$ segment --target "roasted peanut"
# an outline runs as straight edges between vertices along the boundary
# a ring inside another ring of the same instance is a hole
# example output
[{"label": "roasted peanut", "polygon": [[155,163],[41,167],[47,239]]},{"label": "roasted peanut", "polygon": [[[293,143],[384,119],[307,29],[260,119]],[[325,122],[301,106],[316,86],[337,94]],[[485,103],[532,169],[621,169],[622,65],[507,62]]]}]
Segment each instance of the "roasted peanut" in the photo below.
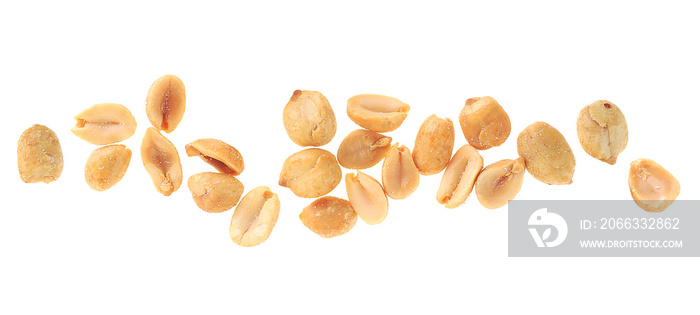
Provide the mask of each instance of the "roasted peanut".
[{"label": "roasted peanut", "polygon": [[370,176],[358,171],[357,175],[350,173],[346,174],[345,181],[348,198],[358,216],[368,224],[372,225],[381,223],[385,218],[388,212],[388,200],[384,190],[380,183]]},{"label": "roasted peanut", "polygon": [[462,131],[466,139],[470,145],[479,150],[483,150],[498,146],[504,143],[510,134],[511,129],[511,125],[509,117],[499,103],[491,97],[488,96],[484,97],[477,97],[468,99],[460,114],[459,119]]},{"label": "roasted peanut", "polygon": [[614,165],[619,154],[626,148],[628,137],[628,130],[626,120],[620,109],[615,105],[608,101],[600,100],[586,106],[581,110],[577,120],[577,132],[579,140],[584,151],[593,157],[609,164]]},{"label": "roasted peanut", "polygon": [[340,182],[342,177],[342,172],[334,155],[326,150],[315,148],[310,148],[298,152],[287,158],[283,164],[279,179],[279,186],[288,187],[294,194],[300,197],[311,198],[319,197],[328,193],[334,189]]},{"label": "roasted peanut", "polygon": [[575,158],[569,145],[563,135],[556,129],[547,123],[541,122],[536,122],[525,128],[519,135],[517,141],[517,146],[518,154],[524,158],[526,167],[529,173],[538,180],[547,184],[564,185],[571,184],[574,173],[575,163]]},{"label": "roasted peanut", "polygon": [[680,192],[680,184],[676,178],[668,171],[660,165],[652,160],[648,159],[639,159],[631,162],[628,180],[629,187],[633,198],[639,207],[648,212],[662,212],[675,201]]},{"label": "roasted peanut", "polygon": [[207,172],[191,175],[188,180],[188,185],[189,189],[192,194],[193,199],[199,208],[207,212],[214,213],[219,213],[229,210],[237,204],[243,194],[244,188],[243,184],[236,178],[230,175],[219,173]]},{"label": "roasted peanut", "polygon": [[464,145],[456,152],[448,164],[441,181],[436,198],[440,204],[444,204],[446,208],[455,208],[464,203],[473,189],[474,184],[483,166],[483,160],[481,156],[475,148],[469,145]]},{"label": "roasted peanut", "polygon": [[332,108],[325,96],[319,92],[315,91],[306,91],[296,90],[283,110],[283,122],[287,133],[292,141],[301,146],[321,146],[330,142],[336,133],[336,119]]},{"label": "roasted peanut", "polygon": [[240,201],[233,214],[229,231],[231,239],[237,244],[243,246],[255,246],[260,244],[268,238],[277,222],[280,208],[280,202],[278,197],[275,193],[271,192],[269,188],[264,186],[260,186],[248,192]]},{"label": "roasted peanut", "polygon": [[300,213],[299,217],[303,224],[312,231],[322,237],[326,238],[330,238],[342,235],[350,231],[355,225],[357,221],[357,215],[349,201],[331,196],[326,196],[315,200]]},{"label": "roasted peanut", "polygon": [[85,179],[89,187],[97,191],[104,191],[116,185],[124,176],[128,168],[132,154],[131,150],[123,145],[109,145],[97,149],[92,152],[87,161],[85,168]]},{"label": "roasted peanut", "polygon": [[413,160],[420,174],[425,175],[430,175],[438,173],[446,167],[452,155],[455,137],[454,129],[452,121],[448,118],[443,119],[439,118],[435,115],[431,115],[421,125],[417,134],[413,151]]},{"label": "roasted peanut", "polygon": [[517,195],[521,188],[524,176],[525,164],[524,159],[521,157],[515,160],[511,160],[507,159],[496,162],[484,168],[478,176],[475,185],[475,192],[480,203],[485,207],[489,209],[495,209],[505,205]]},{"label": "roasted peanut", "polygon": [[360,126],[369,130],[377,132],[387,132],[395,130],[401,125],[410,110],[410,106],[393,97],[373,94],[362,94],[351,97],[348,101],[347,108],[347,113],[351,120]]},{"label": "roasted peanut", "polygon": [[373,166],[380,162],[386,155],[391,146],[391,138],[375,132],[362,129],[357,129],[344,138],[339,147],[337,153],[338,162],[345,168],[354,169],[365,169]]},{"label": "roasted peanut", "polygon": [[382,183],[387,195],[394,199],[402,199],[406,198],[416,190],[419,184],[420,179],[420,175],[414,163],[410,150],[404,146],[399,146],[397,142],[391,147],[384,160],[382,167]]},{"label": "roasted peanut", "polygon": [[158,130],[162,130],[168,133],[172,132],[179,124],[183,118],[186,106],[186,94],[184,84],[181,79],[174,75],[166,75],[157,79],[151,86],[148,92],[146,103],[146,112],[149,120],[153,126]]},{"label": "roasted peanut", "polygon": [[133,135],[137,126],[135,119],[129,110],[123,105],[112,103],[105,103],[95,105],[83,111],[75,116],[76,124],[71,130],[78,137],[92,144],[101,145],[111,144],[125,140]]},{"label": "roasted peanut", "polygon": [[26,183],[32,183],[41,182],[48,183],[57,180],[60,176],[62,172],[64,163],[61,147],[57,136],[53,131],[45,126],[36,124],[22,132],[18,143],[17,158],[19,174],[22,181]]},{"label": "roasted peanut", "polygon": [[153,127],[149,127],[146,132],[141,145],[141,153],[142,161],[146,170],[150,176],[157,191],[166,196],[170,196],[175,191],[179,188],[182,182],[182,169],[179,156],[176,147]]},{"label": "roasted peanut", "polygon": [[242,156],[238,150],[226,143],[222,141],[214,139],[199,139],[185,146],[186,153],[189,157],[198,156],[204,161],[209,164],[222,173],[232,175],[238,175],[244,170],[244,164]]}]

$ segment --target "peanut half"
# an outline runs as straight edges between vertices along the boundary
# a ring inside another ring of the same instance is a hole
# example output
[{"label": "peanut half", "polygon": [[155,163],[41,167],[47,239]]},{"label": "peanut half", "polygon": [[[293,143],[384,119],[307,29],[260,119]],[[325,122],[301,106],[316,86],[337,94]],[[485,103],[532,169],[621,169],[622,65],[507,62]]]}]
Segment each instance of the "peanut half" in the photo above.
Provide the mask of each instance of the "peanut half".
[{"label": "peanut half", "polygon": [[104,191],[114,186],[122,179],[126,172],[130,163],[132,153],[130,149],[123,145],[109,145],[97,149],[92,152],[87,161],[85,168],[85,180],[90,188],[97,191]]},{"label": "peanut half", "polygon": [[242,156],[239,151],[230,145],[222,141],[214,139],[199,139],[185,146],[186,153],[189,157],[198,156],[204,161],[212,166],[221,173],[232,175],[239,175],[244,169],[244,162]]},{"label": "peanut half", "polygon": [[347,108],[347,113],[351,120],[360,126],[369,130],[377,132],[387,132],[395,130],[400,126],[407,116],[410,106],[393,97],[373,94],[362,94],[351,97],[348,101]]},{"label": "peanut half", "polygon": [[92,144],[101,145],[116,143],[127,139],[133,135],[137,126],[135,119],[129,110],[123,105],[112,103],[95,104],[75,116],[76,124],[71,130],[78,137]]},{"label": "peanut half", "polygon": [[17,155],[18,170],[21,180],[26,183],[32,183],[41,182],[48,183],[57,180],[60,176],[62,172],[64,163],[63,159],[62,150],[57,136],[51,129],[42,125],[36,124],[22,132],[18,142]]},{"label": "peanut half", "polygon": [[488,148],[499,146],[505,142],[510,134],[511,128],[511,123],[508,115],[497,101],[491,97],[487,96],[485,97],[477,97],[468,99],[459,116],[460,125],[464,135],[469,144],[475,148],[481,150],[490,149]]},{"label": "peanut half", "polygon": [[242,199],[234,211],[229,230],[230,236],[234,243],[243,246],[255,246],[264,242],[270,235],[278,219],[280,207],[280,201],[277,195],[271,191],[268,187],[260,186],[248,192]]},{"label": "peanut half", "polygon": [[413,151],[413,160],[420,174],[425,175],[430,175],[438,173],[444,169],[449,161],[453,151],[455,136],[453,124],[449,118],[442,119],[433,114],[426,119],[421,125],[417,134]]},{"label": "peanut half", "polygon": [[288,187],[294,194],[300,197],[311,198],[319,197],[328,193],[334,189],[340,182],[342,178],[342,172],[334,155],[326,150],[315,148],[309,148],[293,154],[284,161],[279,179],[279,186]]},{"label": "peanut half", "polygon": [[308,206],[303,209],[299,216],[300,219],[306,227],[323,238],[330,238],[342,235],[350,231],[355,225],[357,221],[357,215],[349,201],[340,198],[329,196],[325,196],[315,200]]},{"label": "peanut half", "polygon": [[352,132],[345,137],[338,148],[337,155],[338,161],[342,167],[353,169],[365,169],[373,166],[380,162],[386,155],[391,146],[392,139],[376,132],[362,129],[359,129]]},{"label": "peanut half", "polygon": [[524,129],[519,135],[517,141],[517,146],[518,154],[524,158],[527,170],[536,179],[547,184],[564,185],[571,184],[574,173],[575,165],[575,159],[572,150],[563,135],[556,129],[547,123],[541,122],[535,122]]},{"label": "peanut half", "polygon": [[387,195],[394,199],[405,199],[417,189],[420,179],[420,175],[414,163],[410,150],[405,146],[399,146],[397,142],[391,147],[384,160],[382,167],[382,183]]},{"label": "peanut half", "polygon": [[631,162],[628,180],[629,187],[633,198],[639,207],[648,212],[662,212],[675,201],[680,192],[680,183],[670,172],[654,161],[649,159],[639,159]]},{"label": "peanut half", "polygon": [[507,159],[496,162],[484,168],[478,176],[475,185],[476,196],[481,204],[488,209],[495,209],[505,205],[517,195],[521,188],[523,181],[525,170],[525,163],[523,158],[519,157],[518,159],[514,160]]},{"label": "peanut half", "polygon": [[176,129],[176,128],[181,121],[184,115],[186,104],[186,94],[184,84],[181,79],[174,75],[166,75],[157,79],[151,86],[148,92],[146,100],[146,112],[149,120],[154,127],[158,130],[162,130],[169,133]]},{"label": "peanut half", "polygon": [[381,223],[385,218],[388,212],[388,200],[384,190],[379,182],[370,176],[357,170],[357,175],[350,173],[346,174],[345,181],[348,198],[358,216],[368,224],[372,225]]},{"label": "peanut half", "polygon": [[600,100],[584,107],[580,112],[577,121],[577,134],[582,147],[588,154],[595,158],[612,165],[616,163],[616,160],[619,155],[626,147],[628,140],[628,130],[626,120],[620,109],[612,103],[604,100]]},{"label": "peanut half", "polygon": [[316,91],[296,90],[283,110],[283,122],[287,133],[292,141],[301,146],[321,146],[329,143],[333,138],[336,132],[336,119],[332,107],[324,95]]},{"label": "peanut half", "polygon": [[446,208],[456,208],[465,202],[472,190],[477,177],[481,171],[483,166],[483,159],[477,150],[471,146],[465,143],[454,155],[448,164],[441,181],[436,198],[440,204],[444,204]]},{"label": "peanut half", "polygon": [[214,213],[218,213],[226,211],[230,209],[236,205],[240,199],[244,191],[244,186],[238,179],[230,175],[211,172],[205,172],[191,175],[188,180],[188,187],[192,195],[193,199],[199,208],[207,212]]},{"label": "peanut half", "polygon": [[151,178],[157,191],[166,196],[169,196],[180,187],[183,178],[180,160],[176,147],[153,127],[149,127],[146,132],[142,141],[141,148],[141,155],[143,164]]}]

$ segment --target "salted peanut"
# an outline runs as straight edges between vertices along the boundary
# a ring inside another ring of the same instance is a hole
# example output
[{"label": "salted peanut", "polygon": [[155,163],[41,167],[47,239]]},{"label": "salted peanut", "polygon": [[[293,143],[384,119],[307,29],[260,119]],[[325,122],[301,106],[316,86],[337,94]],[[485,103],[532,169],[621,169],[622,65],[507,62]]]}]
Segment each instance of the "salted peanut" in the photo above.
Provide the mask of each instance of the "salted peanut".
[{"label": "salted peanut", "polygon": [[61,175],[63,168],[63,157],[61,147],[57,136],[51,129],[42,125],[36,124],[22,132],[18,142],[17,155],[17,159],[19,174],[22,181],[26,183],[32,183],[41,182],[48,183],[57,180]]},{"label": "salted peanut", "polygon": [[489,209],[495,209],[505,205],[517,195],[521,188],[525,171],[525,163],[524,158],[520,157],[515,160],[506,159],[494,163],[484,168],[478,176],[475,185],[475,193],[480,203],[485,207]]},{"label": "salted peanut", "polygon": [[265,186],[260,186],[248,192],[240,201],[233,214],[229,231],[230,236],[234,243],[243,246],[255,246],[264,242],[270,235],[278,219],[280,208],[280,201],[278,196]]},{"label": "salted peanut", "polygon": [[184,115],[186,104],[186,96],[184,84],[181,79],[174,75],[166,75],[157,79],[151,86],[148,92],[146,102],[146,112],[149,120],[156,129],[169,133],[176,129],[176,128],[181,121]]},{"label": "salted peanut", "polygon": [[226,211],[230,209],[236,205],[240,199],[244,191],[244,186],[238,179],[233,176],[221,173],[207,172],[191,175],[188,180],[188,187],[197,206],[204,211],[212,213],[218,213]]},{"label": "salted peanut", "polygon": [[137,125],[135,119],[129,110],[123,105],[112,103],[103,103],[94,105],[75,116],[76,124],[71,130],[78,137],[92,144],[101,145],[116,143],[127,139],[134,134]]},{"label": "salted peanut", "polygon": [[345,137],[338,148],[337,155],[339,164],[345,168],[354,169],[365,169],[373,166],[380,162],[385,157],[391,146],[392,138],[383,135],[376,132],[362,129],[359,129],[352,132]]},{"label": "salted peanut", "polygon": [[351,173],[346,174],[345,181],[348,198],[353,208],[360,218],[368,224],[372,225],[381,223],[385,218],[388,212],[388,200],[384,190],[379,182],[370,176],[358,171],[356,175]]},{"label": "salted peanut", "polygon": [[132,153],[130,149],[123,145],[109,145],[97,149],[92,152],[87,161],[85,168],[85,180],[90,188],[97,191],[104,191],[114,186],[122,179],[126,172],[130,163]]},{"label": "salted peanut", "polygon": [[541,122],[535,122],[523,130],[519,135],[517,141],[517,146],[518,154],[524,158],[528,172],[536,179],[547,184],[562,185],[571,184],[574,173],[575,165],[575,158],[569,145],[563,135],[556,129],[547,123]]},{"label": "salted peanut", "polygon": [[641,158],[632,162],[630,166],[630,170],[628,180],[629,187],[633,198],[639,207],[648,212],[662,212],[675,201],[680,192],[680,184],[676,178],[667,170],[653,160]]},{"label": "salted peanut", "polygon": [[169,196],[180,187],[183,178],[180,160],[176,147],[153,127],[149,127],[146,132],[141,145],[141,155],[143,164],[151,178],[157,191],[166,196]]},{"label": "salted peanut", "polygon": [[433,114],[426,119],[421,125],[417,134],[413,151],[413,160],[420,174],[425,175],[430,175],[438,173],[446,167],[452,155],[455,137],[454,129],[452,121],[448,118],[442,119]]},{"label": "salted peanut", "polygon": [[364,128],[377,132],[387,132],[395,130],[400,126],[407,116],[411,106],[393,97],[373,94],[362,94],[351,97],[348,101],[347,108],[347,114],[355,123]]},{"label": "salted peanut", "polygon": [[612,165],[616,163],[616,160],[619,155],[626,147],[628,140],[628,130],[626,120],[620,109],[612,103],[604,100],[599,100],[584,107],[580,112],[577,121],[577,134],[582,147],[588,154],[595,158]]},{"label": "salted peanut", "polygon": [[385,158],[382,167],[382,183],[387,195],[394,199],[405,199],[417,189],[420,179],[420,175],[414,163],[410,150],[405,146],[400,146],[396,142],[390,149]]},{"label": "salted peanut", "polygon": [[355,225],[357,221],[357,215],[349,201],[339,198],[330,196],[326,196],[315,200],[308,206],[303,209],[299,216],[303,224],[312,231],[322,237],[326,238],[330,238],[342,235],[350,231]]},{"label": "salted peanut", "polygon": [[448,164],[441,181],[436,198],[440,204],[444,204],[446,208],[455,208],[464,203],[471,192],[477,177],[482,169],[483,165],[483,159],[475,148],[467,144],[465,144],[456,152]]},{"label": "salted peanut", "polygon": [[185,146],[186,153],[189,157],[198,156],[204,161],[209,164],[222,173],[232,175],[239,175],[244,169],[244,162],[242,156],[239,151],[232,146],[222,141],[215,139],[199,139]]},{"label": "salted peanut", "polygon": [[287,187],[296,195],[300,197],[311,198],[319,197],[328,193],[334,189],[340,182],[342,177],[342,172],[334,155],[326,150],[315,148],[309,148],[293,154],[284,161],[278,182],[280,186]]},{"label": "salted peanut", "polygon": [[336,132],[336,119],[332,107],[324,95],[316,91],[296,90],[283,110],[283,122],[287,133],[292,141],[301,146],[320,146],[329,143],[333,138]]},{"label": "salted peanut", "polygon": [[511,123],[508,115],[497,101],[491,97],[487,96],[485,97],[475,97],[467,100],[459,116],[459,120],[464,136],[471,146],[479,150],[483,150],[498,146],[504,143],[510,134],[511,128]]}]

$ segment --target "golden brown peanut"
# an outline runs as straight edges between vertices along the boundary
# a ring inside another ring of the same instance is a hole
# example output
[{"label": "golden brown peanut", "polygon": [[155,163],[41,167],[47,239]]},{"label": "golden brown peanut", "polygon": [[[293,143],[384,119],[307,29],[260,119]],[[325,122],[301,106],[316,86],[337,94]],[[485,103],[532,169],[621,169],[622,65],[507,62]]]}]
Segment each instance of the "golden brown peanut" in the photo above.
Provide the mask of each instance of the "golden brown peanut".
[{"label": "golden brown peanut", "polygon": [[300,197],[311,198],[319,197],[328,193],[334,189],[340,182],[342,177],[342,172],[334,155],[326,150],[315,148],[310,148],[295,153],[286,159],[284,163],[280,174],[279,181],[280,186],[287,187],[296,195]]},{"label": "golden brown peanut", "polygon": [[397,142],[390,149],[385,158],[382,168],[382,183],[387,195],[394,199],[402,199],[406,198],[416,190],[419,184],[420,179],[420,175],[414,163],[410,150],[404,146],[399,146]]},{"label": "golden brown peanut", "polygon": [[239,175],[244,169],[244,162],[242,156],[238,150],[226,143],[222,141],[214,139],[199,139],[185,146],[186,153],[189,157],[198,156],[204,161],[209,164],[222,173],[232,175]]},{"label": "golden brown peanut", "polygon": [[600,100],[586,106],[581,110],[577,120],[577,134],[582,147],[588,154],[595,158],[612,165],[615,164],[616,160],[619,155],[626,147],[628,139],[628,130],[626,120],[620,109],[615,105],[610,102],[604,100]]},{"label": "golden brown peanut", "polygon": [[511,130],[511,125],[509,117],[499,103],[491,97],[488,96],[484,97],[475,97],[467,100],[464,107],[461,112],[459,118],[461,128],[466,139],[470,145],[479,150],[484,150],[493,147],[499,146],[505,142],[509,135]]},{"label": "golden brown peanut", "polygon": [[388,212],[388,199],[380,183],[372,177],[357,170],[357,175],[350,173],[346,174],[345,181],[348,198],[358,216],[368,224],[372,225],[381,223],[385,218]]},{"label": "golden brown peanut", "polygon": [[475,192],[480,203],[485,207],[489,209],[495,209],[505,205],[517,195],[521,188],[524,176],[525,166],[524,159],[521,157],[515,160],[511,160],[507,159],[496,162],[484,168],[478,176],[475,185]]},{"label": "golden brown peanut", "polygon": [[347,113],[351,120],[360,126],[369,130],[377,132],[387,132],[395,130],[401,125],[410,110],[410,106],[393,97],[373,94],[362,94],[351,97],[348,101],[347,108]]},{"label": "golden brown peanut", "polygon": [[320,146],[330,143],[336,132],[336,119],[332,108],[325,96],[318,91],[296,90],[283,110],[283,122],[287,133],[292,141],[301,146]]},{"label": "golden brown peanut", "polygon": [[76,124],[71,130],[78,137],[92,144],[101,145],[111,144],[125,140],[131,137],[135,132],[137,125],[135,119],[129,110],[123,105],[112,103],[103,103],[94,105],[75,116]]},{"label": "golden brown peanut", "polygon": [[183,178],[180,160],[176,147],[153,127],[149,127],[146,132],[141,145],[141,153],[142,161],[146,170],[150,176],[157,191],[166,196],[169,196],[180,187]]},{"label": "golden brown peanut", "polygon": [[109,145],[97,149],[92,152],[87,161],[85,168],[85,180],[90,188],[97,191],[104,191],[114,186],[123,178],[128,168],[132,154],[131,150],[123,145]]},{"label": "golden brown peanut", "polygon": [[483,159],[475,148],[465,143],[454,155],[448,164],[441,181],[436,198],[440,204],[444,204],[446,208],[456,208],[465,202],[472,190],[477,177],[482,169],[483,165]]},{"label": "golden brown peanut", "polygon": [[372,131],[362,129],[358,129],[348,134],[341,143],[337,152],[338,161],[342,167],[353,169],[365,169],[373,166],[380,162],[386,155],[391,146],[391,138]]},{"label": "golden brown peanut", "polygon": [[563,135],[556,129],[547,123],[541,122],[536,122],[525,128],[519,135],[517,141],[517,146],[518,154],[524,158],[527,170],[536,179],[547,184],[562,185],[571,184],[574,173],[575,165],[575,159],[571,149]]},{"label": "golden brown peanut", "polygon": [[357,215],[349,201],[331,196],[326,196],[315,200],[300,213],[299,217],[304,225],[312,231],[322,237],[326,238],[330,238],[342,235],[350,231],[355,225],[357,221]]},{"label": "golden brown peanut", "polygon": [[22,181],[26,183],[32,183],[41,182],[48,183],[57,180],[61,175],[63,168],[63,157],[61,147],[57,135],[50,129],[44,125],[35,124],[23,132],[18,142],[17,158],[19,174]]},{"label": "golden brown peanut", "polygon": [[169,133],[176,129],[176,128],[183,118],[186,106],[186,94],[184,84],[181,79],[174,75],[166,75],[157,79],[151,86],[148,92],[146,103],[146,112],[150,122],[158,130],[162,130]]},{"label": "golden brown peanut", "polygon": [[229,231],[231,239],[237,244],[243,246],[255,246],[264,242],[270,235],[278,219],[280,207],[280,201],[276,193],[271,192],[269,188],[264,186],[260,186],[248,192],[240,201],[233,214]]},{"label": "golden brown peanut", "polygon": [[421,175],[430,175],[438,173],[446,167],[452,155],[455,137],[454,129],[452,121],[448,118],[442,119],[433,114],[426,119],[420,127],[416,138],[413,150],[413,160]]},{"label": "golden brown peanut", "polygon": [[188,180],[188,185],[189,189],[192,194],[193,199],[199,208],[207,212],[214,213],[218,213],[226,211],[230,209],[236,205],[240,199],[244,191],[244,186],[238,179],[233,176],[225,174],[210,172],[205,172],[191,175]]},{"label": "golden brown peanut", "polygon": [[629,187],[633,198],[639,207],[648,212],[662,212],[675,201],[680,192],[680,184],[674,176],[660,165],[652,160],[648,159],[639,159],[631,162],[628,180]]}]

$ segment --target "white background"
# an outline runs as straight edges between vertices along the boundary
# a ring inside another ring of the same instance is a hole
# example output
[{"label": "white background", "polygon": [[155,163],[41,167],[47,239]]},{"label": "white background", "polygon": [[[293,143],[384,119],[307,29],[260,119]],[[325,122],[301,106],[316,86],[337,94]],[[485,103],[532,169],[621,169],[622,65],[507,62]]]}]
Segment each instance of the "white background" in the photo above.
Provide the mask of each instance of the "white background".
[{"label": "white background", "polygon": [[[416,313],[688,313],[697,311],[698,260],[694,258],[564,258],[520,259],[507,257],[507,209],[486,210],[473,195],[460,208],[448,210],[434,200],[441,175],[423,176],[418,191],[404,201],[390,200],[389,215],[383,223],[371,227],[360,221],[347,235],[324,240],[302,226],[297,214],[313,200],[300,198],[276,184],[283,159],[301,149],[288,138],[282,125],[282,109],[295,89],[320,90],[333,104],[339,131],[326,149],[334,153],[345,135],[357,128],[345,114],[346,99],[360,93],[392,95],[411,105],[410,113],[400,129],[387,135],[411,148],[419,125],[430,113],[456,120],[467,97],[491,95],[507,110],[512,122],[512,136],[501,146],[482,153],[486,164],[516,156],[516,134],[537,120],[549,122],[564,134],[576,155],[576,172],[571,186],[548,186],[527,175],[517,199],[630,199],[627,176],[630,161],[643,157],[654,159],[672,172],[683,185],[679,199],[698,199],[697,129],[700,100],[700,58],[698,9],[694,5],[667,1],[662,6],[638,2],[587,1],[577,5],[556,1],[483,2],[467,4],[354,1],[350,3],[312,2],[177,3],[3,2],[0,6],[0,104],[3,108],[0,165],[3,203],[0,212],[0,314],[56,313],[309,313],[313,314]],[[213,215],[197,209],[185,184],[169,198],[156,192],[140,160],[139,147],[148,123],[144,107],[146,93],[153,80],[167,73],[179,75],[187,87],[187,111],[178,129],[167,135],[180,151],[185,177],[214,168],[184,154],[184,145],[198,138],[214,137],[234,145],[244,156],[246,169],[239,177],[248,190],[264,184],[280,195],[282,207],[277,226],[265,244],[243,249],[229,240],[228,227],[233,210]],[[72,135],[73,116],[92,104],[114,101],[129,107],[139,124],[135,135],[124,142],[134,153],[130,168],[120,184],[105,192],[92,191],[84,181],[84,163],[94,146]],[[629,123],[629,144],[613,167],[585,155],[576,138],[575,122],[580,108],[600,98],[620,106]],[[66,165],[58,182],[25,185],[18,177],[15,156],[17,141],[23,130],[38,122],[58,133]],[[455,149],[466,143],[457,122]],[[330,195],[347,198],[342,182]],[[366,172],[379,179],[380,164]]]}]

